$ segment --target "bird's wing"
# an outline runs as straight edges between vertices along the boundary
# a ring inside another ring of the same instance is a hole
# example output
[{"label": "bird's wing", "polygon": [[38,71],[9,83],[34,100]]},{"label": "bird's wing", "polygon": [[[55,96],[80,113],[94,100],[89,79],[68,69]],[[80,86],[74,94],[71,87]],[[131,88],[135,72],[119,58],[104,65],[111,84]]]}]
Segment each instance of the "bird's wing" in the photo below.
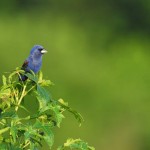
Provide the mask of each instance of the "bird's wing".
[{"label": "bird's wing", "polygon": [[24,69],[28,67],[28,62],[29,64],[28,60],[25,60],[22,66],[22,69]]}]

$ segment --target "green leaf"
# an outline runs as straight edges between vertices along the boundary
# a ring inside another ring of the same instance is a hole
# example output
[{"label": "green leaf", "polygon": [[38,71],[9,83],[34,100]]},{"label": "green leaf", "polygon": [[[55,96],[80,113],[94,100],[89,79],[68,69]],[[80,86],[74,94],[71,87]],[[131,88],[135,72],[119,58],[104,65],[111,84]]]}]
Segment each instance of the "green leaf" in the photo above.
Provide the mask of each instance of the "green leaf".
[{"label": "green leaf", "polygon": [[4,138],[1,134],[0,137],[0,146],[2,142],[3,142]]},{"label": "green leaf", "polygon": [[84,120],[80,113],[79,113],[68,106],[69,105],[62,100],[64,99],[59,99],[58,102],[62,107],[73,114],[79,123],[79,126],[81,126],[81,124]]},{"label": "green leaf", "polygon": [[49,80],[42,80],[38,82],[40,85],[41,86],[46,86],[55,85]]},{"label": "green leaf", "polygon": [[47,102],[50,102],[50,95],[45,88],[44,88],[39,85],[37,85],[37,91],[41,98],[45,99]]},{"label": "green leaf", "polygon": [[39,109],[44,108],[42,107],[46,107],[46,105],[50,102],[50,98],[51,100],[49,93],[44,89],[46,88],[44,88],[39,85],[37,85],[37,95],[36,95],[39,102]]},{"label": "green leaf", "polygon": [[9,145],[9,149],[8,147],[6,150],[10,149],[8,150],[23,150],[17,146],[13,145]]},{"label": "green leaf", "polygon": [[57,148],[57,150],[65,150],[65,148],[68,148],[78,150],[95,150],[95,148],[88,145],[89,144],[85,142],[80,139],[73,139],[71,138],[67,140],[66,143],[63,143],[65,144]]},{"label": "green leaf", "polygon": [[10,134],[11,134],[13,139],[13,143],[16,143],[17,131],[17,126],[12,126],[10,129]]},{"label": "green leaf", "polygon": [[24,130],[26,130],[24,134],[25,142],[26,143],[30,142],[28,143],[32,144],[30,143],[34,142],[38,144],[40,139],[39,140],[38,134],[38,130],[36,129],[34,129],[34,127],[30,125],[29,127],[29,125],[25,127],[27,128]]},{"label": "green leaf", "polygon": [[4,144],[1,143],[0,145],[0,149],[3,150],[7,150],[8,149],[6,144],[2,143]]},{"label": "green leaf", "polygon": [[35,143],[31,142],[30,145],[30,150],[38,150],[38,149]]},{"label": "green leaf", "polygon": [[38,120],[37,119],[35,125],[34,123],[34,128],[36,128],[40,130],[40,131],[44,133],[43,136],[43,138],[48,145],[50,149],[51,148],[54,142],[54,135],[52,131],[52,127],[51,124],[48,124],[42,123]]},{"label": "green leaf", "polygon": [[0,119],[7,118],[15,118],[16,116],[16,112],[14,111],[7,111],[9,112],[5,112],[0,114]]},{"label": "green leaf", "polygon": [[7,86],[7,79],[3,74],[2,79],[4,87],[6,84]]},{"label": "green leaf", "polygon": [[9,88],[3,88],[2,90],[1,88],[0,95],[0,99],[6,99],[10,97],[11,95],[11,89]]},{"label": "green leaf", "polygon": [[40,70],[39,73],[38,80],[38,84],[40,84],[40,86],[49,86],[54,84],[49,80],[44,80],[43,78],[43,74]]},{"label": "green leaf", "polygon": [[11,128],[9,127],[5,127],[7,128],[4,128],[0,130],[0,134],[2,134],[6,132]]},{"label": "green leaf", "polygon": [[53,104],[52,106],[52,104],[48,104],[47,106],[40,109],[40,114],[46,114],[47,111],[52,112],[50,113],[51,115],[51,120],[54,119],[53,121],[55,121],[57,126],[60,127],[60,125],[62,121],[62,120],[64,117],[64,115],[62,113],[63,111],[60,105]]},{"label": "green leaf", "polygon": [[43,75],[42,71],[39,71],[38,75],[39,73],[39,81],[40,83],[43,79]]},{"label": "green leaf", "polygon": [[28,78],[36,83],[38,82],[38,78],[34,75],[30,73],[26,73],[25,76],[29,77]]},{"label": "green leaf", "polygon": [[58,105],[54,105],[56,106],[52,106],[51,109],[53,111],[55,120],[58,127],[60,127],[60,122],[61,124],[63,117],[64,119],[64,116],[61,111],[61,107]]}]

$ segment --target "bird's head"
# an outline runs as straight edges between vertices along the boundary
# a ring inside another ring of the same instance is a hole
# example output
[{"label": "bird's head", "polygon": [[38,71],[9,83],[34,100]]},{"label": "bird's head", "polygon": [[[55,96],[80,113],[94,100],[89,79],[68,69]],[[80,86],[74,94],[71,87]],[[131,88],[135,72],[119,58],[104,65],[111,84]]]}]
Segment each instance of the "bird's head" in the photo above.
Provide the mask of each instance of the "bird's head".
[{"label": "bird's head", "polygon": [[30,54],[38,57],[38,56],[42,56],[44,54],[48,52],[44,49],[44,47],[40,45],[35,45],[31,50]]}]

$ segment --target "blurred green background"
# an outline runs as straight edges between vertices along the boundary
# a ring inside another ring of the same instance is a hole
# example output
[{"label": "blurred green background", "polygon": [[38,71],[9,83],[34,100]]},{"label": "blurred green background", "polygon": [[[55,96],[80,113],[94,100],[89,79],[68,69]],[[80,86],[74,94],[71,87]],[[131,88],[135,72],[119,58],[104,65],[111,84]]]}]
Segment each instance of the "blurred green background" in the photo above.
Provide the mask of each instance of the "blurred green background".
[{"label": "blurred green background", "polygon": [[[55,86],[51,87],[51,93],[55,99],[62,98],[82,114],[85,120],[81,127],[79,127],[72,115],[67,115],[62,124],[60,129],[55,129],[55,144],[53,149],[62,144],[69,137],[80,138],[86,141],[98,150],[150,150],[150,58],[150,1],[130,0],[67,0],[63,1],[55,0],[15,0],[11,1],[5,0],[1,0],[0,6],[0,76],[4,73],[12,70],[23,63],[33,45],[40,44],[44,46],[49,52],[44,56],[42,70],[44,74],[45,78],[49,79],[55,83]],[[30,104],[33,102],[26,102],[26,104]],[[46,146],[42,149],[47,149]]]}]

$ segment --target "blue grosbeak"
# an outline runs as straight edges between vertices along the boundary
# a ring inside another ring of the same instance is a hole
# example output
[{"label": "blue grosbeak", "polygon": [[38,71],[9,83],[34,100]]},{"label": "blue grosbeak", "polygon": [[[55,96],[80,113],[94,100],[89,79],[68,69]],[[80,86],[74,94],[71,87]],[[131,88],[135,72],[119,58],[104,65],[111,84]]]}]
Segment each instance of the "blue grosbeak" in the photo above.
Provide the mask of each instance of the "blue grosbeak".
[{"label": "blue grosbeak", "polygon": [[[43,48],[44,47],[40,45],[36,45],[31,49],[29,57],[25,60],[22,66],[22,68],[27,74],[27,72],[31,72],[31,69],[35,74],[40,70],[42,63],[42,58],[43,54],[47,53],[47,51]],[[24,75],[21,75],[21,79],[20,80],[24,81],[28,78]]]}]

